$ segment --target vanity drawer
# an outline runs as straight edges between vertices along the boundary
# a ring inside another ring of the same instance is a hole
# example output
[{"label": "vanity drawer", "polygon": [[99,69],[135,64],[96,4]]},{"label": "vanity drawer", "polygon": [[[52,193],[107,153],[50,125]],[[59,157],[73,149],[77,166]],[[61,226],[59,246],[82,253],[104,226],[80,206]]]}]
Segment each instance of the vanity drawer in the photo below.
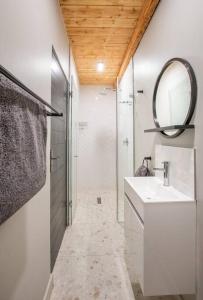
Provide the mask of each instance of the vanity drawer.
[{"label": "vanity drawer", "polygon": [[135,192],[133,188],[129,182],[125,180],[124,182],[124,186],[125,196],[127,196],[127,198],[129,198],[141,219],[144,221],[144,208],[142,202],[139,197]]},{"label": "vanity drawer", "polygon": [[132,203],[129,198],[125,196],[124,206],[125,218],[125,224],[126,250],[126,261],[130,279],[132,286],[138,281],[143,289],[143,268],[144,264],[143,262],[144,240],[144,226],[142,220],[136,211]]}]

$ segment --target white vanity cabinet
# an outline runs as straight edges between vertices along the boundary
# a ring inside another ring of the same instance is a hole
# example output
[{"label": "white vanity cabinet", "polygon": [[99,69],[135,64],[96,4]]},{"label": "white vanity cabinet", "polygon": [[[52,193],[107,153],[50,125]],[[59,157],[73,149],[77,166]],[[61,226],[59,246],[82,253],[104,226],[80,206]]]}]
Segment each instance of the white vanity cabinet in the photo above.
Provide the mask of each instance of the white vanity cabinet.
[{"label": "white vanity cabinet", "polygon": [[126,255],[126,260],[130,278],[132,284],[139,282],[144,296],[167,295],[190,294],[195,294],[195,232],[196,206],[195,202],[182,195],[171,188],[164,189],[159,181],[153,178],[125,178],[125,223]]},{"label": "white vanity cabinet", "polygon": [[139,217],[132,204],[125,195],[124,209],[125,213],[125,218],[128,222],[125,222],[125,230],[127,245],[127,253],[128,255],[126,256],[130,279],[132,284],[136,277],[140,279],[140,283],[143,289],[143,258],[144,248],[143,250],[144,242],[144,228],[142,220]]}]

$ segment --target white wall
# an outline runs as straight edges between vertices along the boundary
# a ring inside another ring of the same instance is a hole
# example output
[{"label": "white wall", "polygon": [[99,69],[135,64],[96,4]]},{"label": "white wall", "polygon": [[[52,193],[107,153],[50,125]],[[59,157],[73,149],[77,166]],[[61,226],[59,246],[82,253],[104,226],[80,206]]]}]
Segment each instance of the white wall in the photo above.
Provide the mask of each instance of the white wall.
[{"label": "white wall", "polygon": [[[178,138],[170,140],[163,137],[159,134],[148,133],[144,133],[144,129],[155,127],[153,120],[152,109],[152,101],[154,86],[158,75],[166,61],[174,57],[182,57],[189,61],[197,74],[197,69],[201,53],[200,48],[200,41],[198,38],[198,16],[196,16],[199,6],[192,7],[188,8],[186,4],[191,2],[182,0],[175,1],[166,0],[161,1],[136,53],[134,59],[135,92],[140,89],[144,89],[144,94],[139,94],[136,98],[136,109],[135,113],[136,127],[136,167],[138,167],[144,155],[149,154],[154,155],[154,146],[157,142],[169,145],[179,145],[191,148],[194,144],[194,132],[188,130]],[[182,5],[186,6],[183,11]],[[189,17],[190,22],[187,21]]]},{"label": "white wall", "polygon": [[116,93],[111,90],[105,90],[107,95],[102,95],[99,93],[103,92],[106,87],[102,86],[81,86],[80,92],[79,115],[79,122],[88,122],[87,126],[83,130],[79,125],[79,148],[78,171],[78,187],[80,192],[87,190],[115,190],[116,186]]},{"label": "white wall", "polygon": [[[52,44],[54,46],[67,77],[69,77],[69,47],[60,12],[57,0],[0,0],[0,64],[10,71],[25,84],[49,103],[51,100],[51,72]],[[46,184],[41,191],[14,215],[0,226],[0,300],[42,300],[50,273],[50,187],[49,164],[49,155],[47,155],[47,177]],[[50,119],[48,125],[48,133],[47,154],[49,153],[50,143]]]},{"label": "white wall", "polygon": [[[203,76],[203,54],[202,50],[203,44],[202,24],[203,8],[203,4],[201,0],[196,0],[195,5],[191,5],[191,1],[187,0],[179,0],[177,1],[166,0],[161,1],[145,34],[135,54],[134,59],[135,90],[143,89],[145,94],[136,96],[135,113],[135,137],[136,135],[135,144],[135,164],[137,169],[145,155],[150,155],[154,156],[154,148],[155,144],[160,144],[187,147],[197,147],[197,197],[198,219],[198,300],[203,300],[203,198],[203,187],[202,183],[203,167],[203,160],[202,156],[203,150],[202,134],[203,122],[203,88],[202,84]],[[174,57],[180,57],[189,61],[194,69],[196,75],[198,87],[198,100],[196,112],[196,116],[192,121],[196,126],[195,131],[191,130],[186,131],[181,136],[174,139],[168,139],[156,133],[144,133],[144,129],[155,127],[152,114],[152,99],[155,82],[160,71],[165,62]]]}]

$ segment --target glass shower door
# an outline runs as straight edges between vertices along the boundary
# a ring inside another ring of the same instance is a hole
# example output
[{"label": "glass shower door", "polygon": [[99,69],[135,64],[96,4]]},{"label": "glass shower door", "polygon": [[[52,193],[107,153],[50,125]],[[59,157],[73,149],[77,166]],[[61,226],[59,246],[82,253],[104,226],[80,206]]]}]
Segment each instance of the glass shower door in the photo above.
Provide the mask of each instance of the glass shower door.
[{"label": "glass shower door", "polygon": [[68,215],[69,225],[71,225],[73,221],[76,209],[77,203],[77,174],[78,152],[78,105],[79,97],[75,82],[74,81],[73,76],[71,79],[71,90],[70,105],[69,126],[70,133],[69,136],[69,168],[68,172],[69,176],[69,192]]},{"label": "glass shower door", "polygon": [[121,80],[117,90],[117,193],[117,218],[119,222],[124,222],[124,177],[134,176],[134,107],[133,84],[133,72],[132,61],[126,70],[125,74]]},{"label": "glass shower door", "polygon": [[74,218],[77,204],[77,173],[78,155],[78,102],[79,98],[77,89],[74,81],[72,79],[72,219]]}]

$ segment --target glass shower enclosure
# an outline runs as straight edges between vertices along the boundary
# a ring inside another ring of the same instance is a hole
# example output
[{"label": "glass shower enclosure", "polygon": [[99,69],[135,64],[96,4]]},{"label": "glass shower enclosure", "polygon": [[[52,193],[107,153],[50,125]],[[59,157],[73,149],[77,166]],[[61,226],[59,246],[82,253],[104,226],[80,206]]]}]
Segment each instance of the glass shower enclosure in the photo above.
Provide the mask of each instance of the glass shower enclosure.
[{"label": "glass shower enclosure", "polygon": [[128,66],[121,80],[117,86],[117,220],[122,223],[124,220],[124,177],[129,177],[134,176],[134,99],[133,76],[133,62],[131,61]]}]

